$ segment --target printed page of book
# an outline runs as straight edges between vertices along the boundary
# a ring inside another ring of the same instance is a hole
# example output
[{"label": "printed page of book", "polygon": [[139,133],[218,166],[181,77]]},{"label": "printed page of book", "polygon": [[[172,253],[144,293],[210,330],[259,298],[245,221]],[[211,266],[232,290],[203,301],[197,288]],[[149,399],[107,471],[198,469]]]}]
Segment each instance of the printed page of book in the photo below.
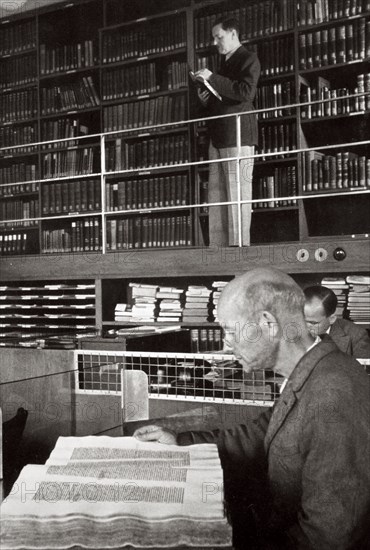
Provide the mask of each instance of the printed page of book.
[{"label": "printed page of book", "polygon": [[223,476],[216,445],[197,445],[186,447],[169,446],[156,443],[144,443],[132,438],[89,437],[60,437],[46,465],[27,465],[22,471],[11,493],[1,506],[2,528],[1,549],[31,547],[48,549],[65,548],[78,543],[75,538],[81,539],[85,548],[104,547],[109,539],[109,548],[121,548],[123,543],[143,548],[167,545],[174,547],[181,546],[223,548],[231,546],[231,528],[224,517],[223,496]]}]

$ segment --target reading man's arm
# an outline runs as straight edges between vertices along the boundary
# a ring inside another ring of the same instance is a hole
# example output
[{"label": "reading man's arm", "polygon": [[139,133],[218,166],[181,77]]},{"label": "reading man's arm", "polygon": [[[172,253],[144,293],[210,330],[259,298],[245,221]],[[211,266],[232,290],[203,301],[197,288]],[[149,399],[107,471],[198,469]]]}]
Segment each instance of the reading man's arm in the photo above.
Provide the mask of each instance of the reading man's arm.
[{"label": "reading man's arm", "polygon": [[255,52],[251,52],[250,54],[243,64],[239,74],[236,79],[232,79],[213,73],[209,76],[208,81],[223,98],[227,98],[236,102],[253,101],[255,96],[261,68],[260,67],[260,63]]},{"label": "reading man's arm", "polygon": [[191,431],[179,433],[177,437],[177,445],[187,445],[205,443],[216,443],[220,452],[225,459],[234,462],[243,463],[255,460],[257,456],[264,454],[264,439],[271,416],[272,412],[270,409],[247,424],[239,425],[231,429],[216,430],[210,431]]}]

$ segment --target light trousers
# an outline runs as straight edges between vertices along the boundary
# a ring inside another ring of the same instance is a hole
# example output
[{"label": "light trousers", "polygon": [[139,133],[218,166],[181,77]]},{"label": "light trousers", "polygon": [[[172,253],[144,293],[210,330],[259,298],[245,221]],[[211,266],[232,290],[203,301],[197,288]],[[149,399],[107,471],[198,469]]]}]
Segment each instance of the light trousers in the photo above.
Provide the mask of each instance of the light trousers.
[{"label": "light trousers", "polygon": [[[238,217],[239,205],[235,204],[231,206],[209,206],[209,235],[210,245],[234,246],[239,244],[238,231]],[[238,201],[237,171],[236,167],[237,161],[210,163],[208,203],[217,202]],[[252,185],[254,158],[240,159],[240,200],[248,200],[252,199]],[[250,246],[251,204],[242,204],[241,209],[241,224],[242,246]],[[209,160],[231,157],[235,157],[237,153],[237,147],[215,148],[211,142],[209,148]],[[241,146],[240,151],[241,156],[249,156],[254,154],[254,146]]]}]

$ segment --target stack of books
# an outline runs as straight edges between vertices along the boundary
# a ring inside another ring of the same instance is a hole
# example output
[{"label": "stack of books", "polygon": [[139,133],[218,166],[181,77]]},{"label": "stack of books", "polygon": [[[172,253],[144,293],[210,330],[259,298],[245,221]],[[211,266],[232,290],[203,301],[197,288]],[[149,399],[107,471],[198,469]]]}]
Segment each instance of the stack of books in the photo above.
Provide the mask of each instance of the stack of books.
[{"label": "stack of books", "polygon": [[368,276],[348,275],[346,280],[349,285],[348,306],[349,318],[353,321],[359,324],[370,324],[370,277]]},{"label": "stack of books", "polygon": [[324,277],[321,282],[321,285],[330,289],[335,293],[338,301],[337,306],[336,312],[335,312],[338,317],[343,317],[345,312],[347,301],[347,295],[349,286],[344,278]]},{"label": "stack of books", "polygon": [[157,301],[156,294],[158,289],[158,285],[136,283],[130,282],[129,286],[132,290],[132,300],[133,298],[132,315],[131,319],[133,322],[144,323],[148,323],[155,322],[157,314]]},{"label": "stack of books", "polygon": [[159,308],[159,312],[157,320],[159,322],[179,322],[182,318],[183,308],[181,304],[181,297],[185,290],[179,288],[171,287],[167,287],[161,286],[157,292],[156,297],[158,301]]},{"label": "stack of books", "polygon": [[213,309],[212,313],[214,317],[214,320],[218,322],[217,311],[217,307],[219,299],[220,296],[223,289],[228,283],[227,281],[215,281],[211,284],[214,289],[212,293]]},{"label": "stack of books", "polygon": [[207,322],[209,319],[209,314],[210,296],[212,291],[203,285],[189,285],[188,289],[186,292],[186,300],[183,315],[183,320],[192,323],[198,323]]},{"label": "stack of books", "polygon": [[132,311],[133,310],[129,309],[128,304],[124,303],[117,303],[115,307],[115,316],[114,320],[118,322],[130,322],[132,319]]}]

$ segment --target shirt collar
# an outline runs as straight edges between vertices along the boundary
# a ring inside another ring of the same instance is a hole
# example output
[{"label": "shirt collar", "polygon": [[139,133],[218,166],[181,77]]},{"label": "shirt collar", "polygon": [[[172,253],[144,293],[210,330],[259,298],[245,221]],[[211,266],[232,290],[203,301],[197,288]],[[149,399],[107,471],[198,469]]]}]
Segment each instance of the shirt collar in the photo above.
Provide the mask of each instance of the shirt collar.
[{"label": "shirt collar", "polygon": [[[314,346],[321,342],[321,340],[320,336],[317,336],[314,342],[309,347],[306,351],[307,354]],[[283,382],[280,387],[280,394],[282,393],[287,383],[289,378],[285,378]]]},{"label": "shirt collar", "polygon": [[232,55],[240,48],[240,45],[239,45],[231,51],[229,52],[225,55],[225,59],[226,61],[229,60]]}]

